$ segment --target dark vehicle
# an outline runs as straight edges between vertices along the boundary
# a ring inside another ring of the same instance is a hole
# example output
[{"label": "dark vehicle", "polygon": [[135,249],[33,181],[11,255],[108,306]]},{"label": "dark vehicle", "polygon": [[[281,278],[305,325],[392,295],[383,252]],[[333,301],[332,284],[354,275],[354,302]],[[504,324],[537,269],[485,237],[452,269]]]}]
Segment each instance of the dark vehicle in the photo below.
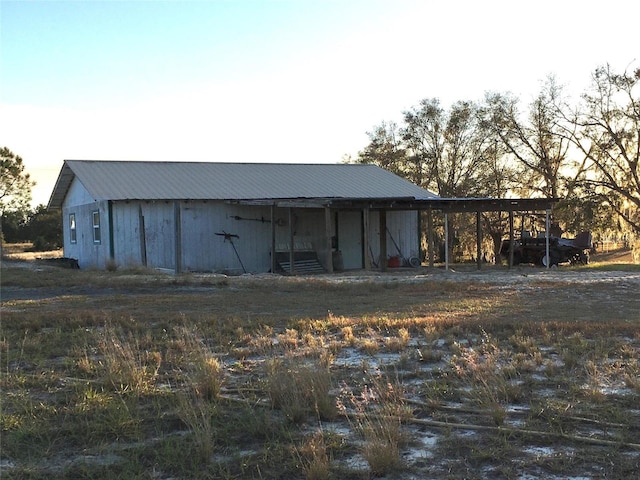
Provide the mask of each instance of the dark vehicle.
[{"label": "dark vehicle", "polygon": [[[555,266],[561,263],[570,263],[571,265],[582,264],[587,264],[589,260],[589,252],[592,247],[592,237],[590,232],[586,231],[580,233],[573,239],[554,236],[549,236],[549,255],[550,259],[547,259],[546,250],[546,240],[545,236],[540,236],[534,237],[526,234],[526,232],[519,238],[514,240],[513,259],[513,265],[525,263],[546,266]],[[500,251],[501,255],[508,259],[510,254],[510,240],[503,240]]]}]

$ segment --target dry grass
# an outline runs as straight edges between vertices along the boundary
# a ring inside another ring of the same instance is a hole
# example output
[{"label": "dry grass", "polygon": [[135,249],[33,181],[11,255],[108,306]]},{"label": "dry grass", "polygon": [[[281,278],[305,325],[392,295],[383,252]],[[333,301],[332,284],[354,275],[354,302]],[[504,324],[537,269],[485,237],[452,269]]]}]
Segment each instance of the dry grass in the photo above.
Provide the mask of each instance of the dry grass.
[{"label": "dry grass", "polygon": [[[82,272],[47,267],[27,268],[2,267],[2,313],[0,339],[2,478],[305,478],[309,479],[418,478],[562,478],[576,476],[627,478],[640,469],[635,414],[640,394],[640,306],[638,274],[631,269],[601,278],[603,267],[544,272],[536,269],[454,274],[430,270],[425,278],[368,275],[340,278],[170,276],[144,271]],[[436,438],[433,446],[423,446],[425,437]]]}]

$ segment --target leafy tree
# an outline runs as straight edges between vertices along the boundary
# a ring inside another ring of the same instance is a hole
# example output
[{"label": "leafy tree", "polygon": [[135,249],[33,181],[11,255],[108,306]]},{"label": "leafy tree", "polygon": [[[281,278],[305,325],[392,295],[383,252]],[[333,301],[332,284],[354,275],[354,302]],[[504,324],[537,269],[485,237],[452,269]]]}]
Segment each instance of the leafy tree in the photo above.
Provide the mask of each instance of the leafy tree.
[{"label": "leafy tree", "polygon": [[632,72],[616,73],[607,65],[596,69],[592,76],[592,84],[589,90],[583,94],[581,108],[570,119],[573,129],[567,130],[566,135],[583,155],[587,174],[578,180],[584,191],[589,194],[590,201],[601,203],[607,206],[629,225],[636,233],[640,233],[640,171],[638,165],[640,161],[640,68]]},{"label": "leafy tree", "polygon": [[25,172],[25,169],[22,158],[14,153],[5,146],[0,149],[0,211],[3,212],[11,210],[28,210],[28,205],[31,199],[31,189],[34,184],[30,179],[29,174]]},{"label": "leafy tree", "polygon": [[442,197],[459,197],[475,195],[478,188],[478,174],[481,169],[483,152],[491,146],[483,131],[478,129],[477,107],[473,102],[461,101],[454,104],[448,112],[442,108],[438,99],[426,99],[421,101],[419,106],[404,113],[405,127],[401,130],[408,152],[415,178],[419,180],[418,184],[435,192]]},{"label": "leafy tree", "polygon": [[[485,127],[479,114],[481,110],[475,102],[461,101],[455,103],[447,110],[441,107],[438,99],[425,99],[420,102],[419,106],[404,113],[405,127],[401,130],[413,168],[418,170],[418,176],[422,181],[421,186],[437,192],[439,196],[446,198],[485,196],[493,187],[486,182],[496,180],[488,165],[496,160],[496,147],[493,132]],[[471,244],[475,234],[475,223],[463,221],[461,214],[448,216],[449,226],[449,245],[452,249],[457,245]],[[484,216],[493,226],[500,218],[496,216]]]},{"label": "leafy tree", "polygon": [[393,122],[383,122],[379,125],[374,127],[373,131],[367,133],[369,139],[369,143],[364,150],[358,153],[357,163],[368,164],[375,164],[398,175],[410,179],[411,175],[407,163],[406,150],[402,144],[397,125]]},{"label": "leafy tree", "polygon": [[10,210],[3,213],[0,219],[2,226],[2,231],[3,241],[9,243],[20,243],[29,241],[27,229],[28,215],[23,211]]},{"label": "leafy tree", "polygon": [[22,158],[16,155],[5,146],[0,149],[0,246],[4,243],[3,224],[5,220],[5,213],[13,211],[20,213],[28,212],[28,205],[31,199],[31,187],[35,184],[30,179],[29,174],[25,173]]},{"label": "leafy tree", "polygon": [[39,251],[53,250],[62,247],[62,222],[60,212],[52,211],[48,211],[46,205],[40,205],[28,216],[27,227],[27,233],[28,237],[33,243],[33,250]]}]

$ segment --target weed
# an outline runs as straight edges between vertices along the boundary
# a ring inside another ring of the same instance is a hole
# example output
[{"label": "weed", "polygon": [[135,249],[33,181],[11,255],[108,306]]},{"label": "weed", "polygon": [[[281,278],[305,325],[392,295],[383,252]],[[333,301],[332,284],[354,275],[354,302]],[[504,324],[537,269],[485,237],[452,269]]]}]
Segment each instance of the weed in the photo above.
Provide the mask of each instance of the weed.
[{"label": "weed", "polygon": [[178,416],[189,429],[192,434],[194,443],[197,449],[198,457],[204,460],[208,460],[214,452],[216,445],[216,434],[213,424],[213,419],[217,411],[217,407],[194,391],[188,389],[176,395],[177,403],[176,407]]},{"label": "weed", "polygon": [[159,352],[151,352],[140,348],[140,340],[132,334],[127,335],[110,325],[106,325],[99,343],[99,350],[103,357],[101,364],[106,381],[121,393],[130,392],[137,394],[144,394],[153,389],[161,362],[161,356]]},{"label": "weed", "polygon": [[393,383],[380,376],[371,376],[359,395],[355,395],[352,389],[343,386],[342,393],[338,403],[339,410],[348,417],[351,425],[362,437],[364,442],[360,449],[373,474],[381,476],[398,471],[404,466],[400,453],[401,447],[407,442],[402,429],[402,420],[409,415],[409,411],[404,400],[404,389],[397,383]]},{"label": "weed", "polygon": [[266,362],[266,386],[269,397],[273,406],[280,409],[291,422],[298,423],[306,420],[308,416],[315,413],[319,419],[331,419],[335,417],[335,398],[330,394],[331,386],[331,376],[327,367],[319,363],[301,364],[273,359]]},{"label": "weed", "polygon": [[321,429],[305,438],[304,442],[298,450],[302,463],[302,469],[307,480],[326,480],[330,478],[331,470],[330,468],[331,464],[325,439],[325,436]]},{"label": "weed", "polygon": [[365,338],[363,339],[359,339],[357,343],[358,345],[358,349],[369,355],[374,355],[379,351],[380,347],[379,343],[377,338]]},{"label": "weed", "polygon": [[354,346],[356,341],[356,337],[354,335],[352,326],[348,325],[350,326],[346,326],[342,327],[341,332],[343,340],[348,346]]},{"label": "weed", "polygon": [[172,358],[180,368],[185,386],[193,391],[196,396],[210,400],[218,398],[224,379],[224,369],[219,359],[215,356],[202,339],[202,335],[195,326],[182,326],[174,328],[175,338],[172,343]]}]

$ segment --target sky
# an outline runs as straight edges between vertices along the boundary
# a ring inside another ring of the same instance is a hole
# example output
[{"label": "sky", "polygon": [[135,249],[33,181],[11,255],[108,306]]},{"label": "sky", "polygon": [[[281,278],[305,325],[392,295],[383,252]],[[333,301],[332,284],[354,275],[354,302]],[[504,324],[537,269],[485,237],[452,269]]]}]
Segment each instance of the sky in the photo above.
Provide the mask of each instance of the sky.
[{"label": "sky", "polygon": [[526,105],[537,94],[545,78],[552,74],[576,96],[588,86],[593,69],[608,63],[618,72],[638,63],[640,3],[636,0],[519,0],[184,0],[162,1],[92,0],[70,1],[0,0],[0,143],[22,157],[27,171],[35,182],[32,205],[47,204],[64,159],[320,163],[339,163],[348,155],[354,156],[368,144],[367,132],[384,121],[401,121],[402,113],[426,98],[439,98],[445,108],[458,100],[481,100],[486,92],[512,92]]}]

